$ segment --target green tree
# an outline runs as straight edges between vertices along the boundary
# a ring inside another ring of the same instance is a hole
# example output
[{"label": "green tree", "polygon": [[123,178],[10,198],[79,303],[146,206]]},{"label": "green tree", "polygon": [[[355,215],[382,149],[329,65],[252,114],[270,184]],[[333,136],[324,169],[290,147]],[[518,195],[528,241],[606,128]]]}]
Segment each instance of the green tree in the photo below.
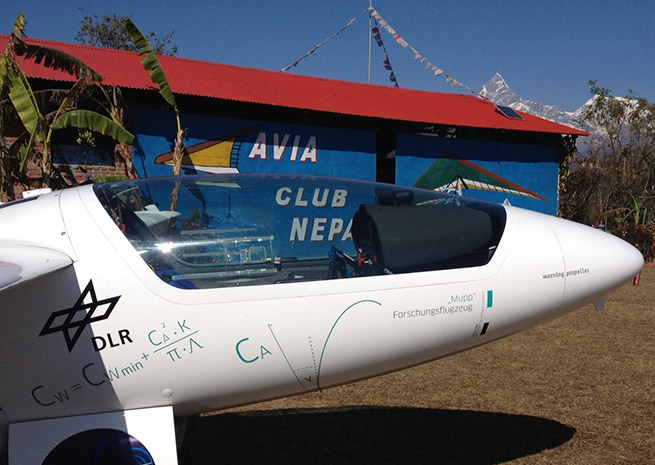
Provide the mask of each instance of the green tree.
[{"label": "green tree", "polygon": [[642,98],[638,98],[631,92],[625,97],[612,96],[611,91],[597,85],[597,81],[590,81],[589,85],[594,98],[583,114],[583,121],[596,132],[589,138],[589,154],[576,156],[571,163],[571,170],[562,186],[560,202],[562,216],[588,224],[603,224],[609,231],[626,239],[638,247],[647,259],[652,259],[655,252],[655,105]]},{"label": "green tree", "polygon": [[[134,43],[128,30],[126,21],[128,17],[119,17],[115,14],[110,16],[104,16],[100,17],[96,15],[91,16],[85,15],[81,22],[80,28],[74,37],[75,40],[83,44],[125,50],[136,51],[137,47]],[[154,53],[160,55],[176,55],[177,51],[177,46],[171,43],[175,32],[174,30],[169,33],[159,37],[156,33],[152,32],[144,36],[151,45]]]}]

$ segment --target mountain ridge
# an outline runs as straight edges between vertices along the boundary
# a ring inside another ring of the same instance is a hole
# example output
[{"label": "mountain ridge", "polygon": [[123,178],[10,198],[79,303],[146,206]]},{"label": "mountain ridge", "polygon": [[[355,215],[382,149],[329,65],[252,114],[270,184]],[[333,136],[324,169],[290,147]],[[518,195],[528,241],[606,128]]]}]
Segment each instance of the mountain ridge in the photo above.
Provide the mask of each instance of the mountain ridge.
[{"label": "mountain ridge", "polygon": [[479,95],[497,104],[511,107],[513,109],[586,131],[591,129],[582,124],[581,120],[581,116],[585,108],[591,104],[593,97],[579,108],[573,111],[566,111],[555,105],[544,104],[523,98],[511,89],[500,73],[496,73],[489,81],[482,86]]}]

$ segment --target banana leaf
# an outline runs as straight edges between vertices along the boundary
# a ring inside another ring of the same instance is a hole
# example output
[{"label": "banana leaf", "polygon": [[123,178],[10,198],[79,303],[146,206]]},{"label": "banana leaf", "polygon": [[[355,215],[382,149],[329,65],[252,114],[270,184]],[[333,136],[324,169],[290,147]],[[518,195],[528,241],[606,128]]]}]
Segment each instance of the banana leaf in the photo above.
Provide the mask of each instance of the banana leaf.
[{"label": "banana leaf", "polygon": [[77,77],[84,77],[96,81],[102,81],[102,76],[78,59],[66,53],[52,48],[28,44],[19,39],[14,48],[16,55],[25,57],[27,59],[33,59],[36,64],[43,62],[43,66],[55,70],[60,70]]},{"label": "banana leaf", "polygon": [[10,67],[7,75],[9,86],[9,97],[25,128],[29,133],[36,136],[39,141],[43,141],[43,136],[38,133],[38,126],[44,120],[27,79],[20,68],[16,67]]},{"label": "banana leaf", "polygon": [[6,56],[4,53],[0,53],[0,101],[4,100],[6,95],[4,92],[5,84],[8,80],[8,69],[9,64]]},{"label": "banana leaf", "polygon": [[173,94],[164,72],[158,60],[156,55],[145,37],[136,25],[132,22],[130,18],[125,18],[125,22],[126,28],[137,48],[137,55],[142,56],[141,63],[145,70],[148,72],[152,82],[158,86],[161,95],[173,108],[178,113],[178,109]]},{"label": "banana leaf", "polygon": [[134,139],[134,135],[110,119],[98,113],[87,110],[72,110],[62,114],[54,119],[51,125],[51,129],[60,129],[68,127],[72,127],[80,129],[88,129],[110,137],[115,140],[123,143],[132,144]]},{"label": "banana leaf", "polygon": [[26,24],[26,21],[23,14],[19,12],[12,28],[12,32],[11,33],[12,37],[17,38],[22,37],[24,34],[24,28]]},{"label": "banana leaf", "polygon": [[24,57],[27,59],[33,59],[38,65],[42,62],[45,67],[56,70],[60,70],[79,78],[84,77],[100,82],[102,78],[98,73],[81,61],[73,56],[59,50],[51,48],[27,43],[23,41],[24,29],[26,22],[23,15],[19,12],[12,29],[11,38],[11,42],[15,55]]}]

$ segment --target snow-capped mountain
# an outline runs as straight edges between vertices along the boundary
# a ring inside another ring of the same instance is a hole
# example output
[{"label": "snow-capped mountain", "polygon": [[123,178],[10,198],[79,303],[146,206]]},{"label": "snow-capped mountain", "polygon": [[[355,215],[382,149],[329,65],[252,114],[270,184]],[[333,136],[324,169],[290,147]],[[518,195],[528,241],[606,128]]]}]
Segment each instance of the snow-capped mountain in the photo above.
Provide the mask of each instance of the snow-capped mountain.
[{"label": "snow-capped mountain", "polygon": [[[480,95],[497,104],[508,106],[514,109],[585,131],[590,136],[578,138],[576,143],[578,152],[584,155],[589,153],[593,144],[597,145],[607,138],[606,129],[593,124],[582,117],[586,109],[592,106],[597,96],[593,96],[579,108],[573,112],[566,111],[554,105],[547,105],[524,99],[512,90],[500,74],[496,73],[481,89]],[[637,108],[637,100],[626,97],[611,97],[623,106],[626,112],[625,117],[625,123],[629,121],[630,117]],[[620,134],[621,139],[627,140],[631,137],[628,124],[625,124]]]},{"label": "snow-capped mountain", "polygon": [[[577,138],[578,150],[582,153],[588,153],[590,143],[601,141],[607,137],[606,129],[594,125],[582,117],[586,109],[592,106],[597,96],[593,96],[579,108],[574,111],[566,111],[554,105],[548,105],[524,99],[512,90],[500,74],[496,73],[481,89],[480,95],[499,105],[505,105],[517,110],[579,129],[589,133],[589,137]],[[637,100],[626,97],[610,97],[620,103],[626,110],[625,122],[629,121],[630,116],[637,108]],[[625,124],[621,136],[627,140],[630,136],[627,123]]]},{"label": "snow-capped mountain", "polygon": [[516,110],[524,112],[560,123],[581,129],[579,121],[581,113],[589,102],[573,112],[563,110],[557,106],[544,104],[537,102],[525,99],[512,90],[500,74],[496,73],[482,88],[479,94],[484,97],[497,104],[508,106]]}]

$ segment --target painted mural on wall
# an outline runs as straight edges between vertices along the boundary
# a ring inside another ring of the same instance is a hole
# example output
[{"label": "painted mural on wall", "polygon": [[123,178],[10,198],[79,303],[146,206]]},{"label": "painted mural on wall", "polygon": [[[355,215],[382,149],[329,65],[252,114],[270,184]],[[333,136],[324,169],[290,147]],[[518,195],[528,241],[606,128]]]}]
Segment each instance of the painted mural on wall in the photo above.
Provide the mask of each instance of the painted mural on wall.
[{"label": "painted mural on wall", "polygon": [[398,135],[397,142],[396,169],[396,183],[458,194],[480,199],[509,204],[555,215],[557,207],[557,189],[558,165],[557,150],[553,147],[512,143],[422,136]]},{"label": "painted mural on wall", "polygon": [[[183,127],[188,128],[186,143],[187,153],[183,160],[183,173],[284,173],[341,177],[365,180],[376,180],[376,135],[374,131],[248,120],[196,114],[181,114]],[[475,198],[514,205],[552,214],[556,213],[557,201],[558,154],[555,147],[514,143],[398,134],[397,138],[396,184],[457,193]],[[140,177],[166,176],[171,174],[173,139],[176,125],[173,113],[152,110],[134,109],[135,127],[134,163]]]},{"label": "painted mural on wall", "polygon": [[[235,119],[203,115],[187,115],[180,116],[184,127],[188,127],[186,143],[187,154],[182,160],[183,173],[284,173],[343,177],[366,180],[375,180],[375,168],[376,136],[374,132],[348,129]],[[163,176],[171,174],[173,142],[175,123],[172,115],[148,110],[135,110],[135,118],[138,123],[135,129],[137,136],[135,144],[135,165],[141,177]]]},{"label": "painted mural on wall", "polygon": [[[296,257],[300,250],[313,253],[316,257],[327,258],[331,247],[343,248],[351,239],[350,229],[353,215],[360,203],[371,202],[369,197],[363,198],[343,187],[325,181],[309,182],[300,178],[287,185],[272,190],[270,185],[258,181],[259,188],[246,191],[253,197],[245,197],[246,190],[228,180],[231,173],[279,173],[326,176],[374,181],[376,176],[376,133],[370,131],[257,121],[206,115],[181,114],[182,126],[187,127],[186,154],[181,162],[183,174],[204,173],[225,174],[225,198],[215,202],[219,209],[210,210],[199,188],[182,188],[177,199],[177,212],[190,211],[182,221],[198,223],[198,228],[205,232],[214,229],[257,232],[253,224],[273,222],[267,226],[280,246],[276,252],[282,256]],[[169,176],[172,172],[173,138],[176,126],[173,114],[147,110],[135,110],[135,126],[134,163],[140,177]],[[154,213],[170,208],[171,189],[169,185],[160,192],[151,192]],[[161,202],[154,202],[154,198],[169,199]],[[262,208],[263,202],[268,202],[269,208]]]}]

